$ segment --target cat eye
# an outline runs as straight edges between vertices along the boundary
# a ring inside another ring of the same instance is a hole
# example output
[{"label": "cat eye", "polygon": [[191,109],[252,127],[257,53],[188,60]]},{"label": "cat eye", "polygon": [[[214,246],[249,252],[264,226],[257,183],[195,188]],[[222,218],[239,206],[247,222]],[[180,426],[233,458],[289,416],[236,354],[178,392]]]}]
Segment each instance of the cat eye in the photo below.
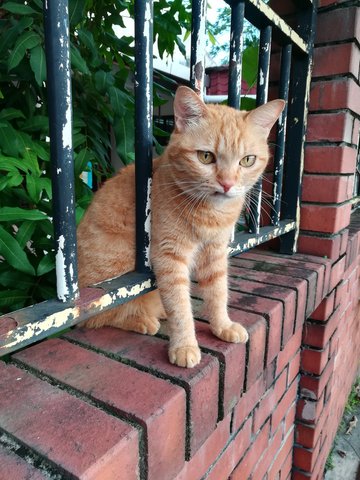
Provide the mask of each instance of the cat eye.
[{"label": "cat eye", "polygon": [[214,154],[208,151],[198,151],[197,153],[199,161],[202,163],[207,165],[208,164],[215,163],[215,158]]},{"label": "cat eye", "polygon": [[249,167],[253,166],[256,160],[256,156],[254,155],[249,155],[244,157],[240,160],[239,164],[244,167]]}]

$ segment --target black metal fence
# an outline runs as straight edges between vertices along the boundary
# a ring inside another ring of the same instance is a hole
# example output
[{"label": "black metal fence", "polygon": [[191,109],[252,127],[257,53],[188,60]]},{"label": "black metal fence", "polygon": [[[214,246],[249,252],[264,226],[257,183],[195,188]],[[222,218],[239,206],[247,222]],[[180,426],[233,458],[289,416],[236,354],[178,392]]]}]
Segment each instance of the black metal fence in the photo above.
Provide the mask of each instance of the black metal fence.
[{"label": "black metal fence", "polygon": [[[44,1],[44,12],[48,82],[53,194],[53,218],[55,238],[57,288],[57,300],[46,301],[0,317],[3,334],[0,338],[0,354],[9,353],[82,321],[99,312],[116,306],[153,289],[155,284],[148,260],[152,158],[152,125],[153,111],[152,92],[153,0],[135,0],[135,42],[136,46],[135,99],[136,110],[135,121],[136,140],[135,151],[136,173],[136,271],[86,289],[79,294],[77,275],[77,262],[73,155],[72,148],[72,120],[68,8],[66,0]],[[228,94],[228,104],[235,108],[240,108],[243,27],[245,18],[260,30],[259,60],[256,104],[260,105],[267,102],[272,41],[276,42],[282,52],[278,96],[287,100],[287,106],[278,122],[274,158],[274,175],[273,206],[270,226],[260,227],[260,212],[262,200],[262,186],[260,181],[255,189],[249,232],[237,232],[229,250],[230,255],[237,254],[276,237],[281,237],[281,251],[288,254],[295,251],[299,225],[299,198],[303,165],[304,141],[311,74],[312,52],[316,11],[315,0],[293,0],[297,20],[294,29],[266,3],[261,0],[228,0],[231,10],[231,25]],[[192,0],[192,15],[190,84],[199,94],[203,93],[205,72],[206,0]],[[284,160],[290,158],[291,168]]]}]

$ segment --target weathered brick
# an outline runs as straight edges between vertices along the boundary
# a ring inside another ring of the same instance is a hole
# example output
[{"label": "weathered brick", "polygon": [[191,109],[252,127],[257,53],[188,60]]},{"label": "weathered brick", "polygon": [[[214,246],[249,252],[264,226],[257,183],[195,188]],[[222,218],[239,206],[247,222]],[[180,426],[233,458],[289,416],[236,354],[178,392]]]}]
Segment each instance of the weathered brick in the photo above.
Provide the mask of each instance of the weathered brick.
[{"label": "weathered brick", "polygon": [[301,368],[302,370],[316,375],[320,375],[325,367],[328,361],[329,355],[329,343],[322,349],[313,349],[309,347],[305,346],[301,353]]},{"label": "weathered brick", "polygon": [[351,199],[353,195],[353,175],[337,177],[338,176],[333,176],[309,174],[305,174],[303,178],[302,197],[302,201],[307,202],[332,203],[341,203]]},{"label": "weathered brick", "polygon": [[192,369],[178,367],[169,363],[167,351],[168,343],[160,338],[146,336],[113,328],[103,328],[98,330],[88,329],[77,329],[64,336],[80,343],[110,354],[115,358],[126,362],[130,361],[134,364],[154,375],[169,379],[173,382],[183,386],[187,394],[189,408],[188,417],[190,421],[188,425],[188,449],[192,456],[215,428],[218,415],[219,367],[218,360],[210,355],[203,353],[201,363]]},{"label": "weathered brick", "polygon": [[276,253],[258,249],[258,250],[245,253],[243,258],[257,261],[260,260],[266,261],[268,265],[272,263],[277,266],[283,268],[283,272],[288,274],[292,277],[295,272],[288,270],[294,267],[302,271],[301,275],[310,281],[310,277],[312,280],[312,272],[315,272],[315,276],[316,282],[314,288],[316,293],[315,300],[315,305],[313,309],[319,304],[323,297],[328,285],[330,272],[330,262],[325,259],[300,254],[284,257],[283,255]]},{"label": "weathered brick", "polygon": [[[307,284],[307,290],[306,317],[314,310],[316,304],[317,278],[316,272],[305,270],[299,266],[296,267],[287,265],[280,264],[275,256],[271,262],[270,260],[264,256],[254,259],[248,256],[240,255],[242,256],[231,258],[231,266],[234,266],[256,271],[265,272],[269,275],[273,275],[274,281],[277,281],[279,275],[287,279],[287,284],[292,283],[298,280],[305,280]],[[289,281],[289,277],[291,278],[291,282]]]},{"label": "weathered brick", "polygon": [[237,431],[245,421],[250,414],[258,403],[266,390],[266,386],[265,373],[263,372],[262,376],[252,385],[250,389],[243,394],[238,404],[234,407],[233,426],[233,430]]},{"label": "weathered brick", "polygon": [[360,38],[360,18],[357,14],[358,10],[356,6],[344,8],[322,13],[318,15],[318,24],[317,26],[315,43],[327,43],[337,41],[351,40],[354,38]]},{"label": "weathered brick", "polygon": [[284,349],[279,354],[277,358],[276,375],[279,375],[290,362],[292,361],[299,350],[301,343],[302,336],[302,332],[299,328],[286,345]]},{"label": "weathered brick", "polygon": [[358,76],[358,67],[360,59],[360,53],[359,49],[355,43],[344,43],[318,47],[314,49],[314,62],[313,77],[332,76],[351,73],[356,79]]},{"label": "weathered brick", "polygon": [[291,278],[291,285],[289,285],[289,276],[278,274],[274,274],[242,267],[231,263],[229,267],[229,275],[238,277],[247,280],[251,280],[261,283],[259,284],[271,285],[285,288],[289,290],[295,291],[297,309],[296,310],[296,324],[294,330],[297,330],[302,324],[305,318],[305,313],[307,302],[307,284],[304,279],[296,278]]},{"label": "weathered brick", "polygon": [[310,103],[309,107],[310,111],[321,111],[349,108],[356,112],[360,107],[360,102],[357,98],[359,87],[352,78],[334,78],[330,80],[319,80],[312,83],[310,95]]},{"label": "weathered brick", "polygon": [[316,461],[318,457],[320,449],[320,438],[318,442],[313,448],[309,449],[295,445],[294,450],[293,462],[294,466],[308,472],[312,472]]},{"label": "weathered brick", "polygon": [[320,399],[323,393],[324,389],[328,382],[332,374],[334,365],[334,356],[329,361],[327,365],[320,376],[311,375],[313,376],[302,374],[300,380],[300,389],[301,395],[303,395],[313,399]]},{"label": "weathered brick", "polygon": [[253,432],[255,433],[259,431],[267,419],[274,411],[276,409],[280,399],[283,395],[286,390],[287,378],[286,371],[283,371],[282,373],[275,382],[271,389],[267,391],[254,411]]},{"label": "weathered brick", "polygon": [[351,209],[351,204],[346,203],[338,206],[317,205],[315,204],[308,203],[306,204],[302,204],[301,213],[300,228],[303,230],[328,233],[336,233],[349,225]]},{"label": "weathered brick", "polygon": [[109,415],[89,404],[58,389],[14,366],[0,362],[0,407],[1,413],[0,424],[1,428],[29,447],[39,455],[45,455],[50,462],[59,465],[66,475],[87,479],[94,478],[101,473],[101,478],[110,480],[117,477],[119,470],[123,479],[137,479],[139,472],[139,442],[137,430],[119,419]]},{"label": "weathered brick", "polygon": [[[249,477],[258,461],[259,457],[259,453],[265,450],[269,442],[269,435],[270,431],[269,420],[262,428],[257,436],[254,440],[241,461],[233,471],[230,477],[231,480],[242,480]],[[217,477],[216,480],[220,478],[222,477]]]},{"label": "weathered brick", "polygon": [[175,474],[180,471],[184,461],[185,449],[186,402],[185,393],[183,389],[164,380],[158,379],[138,370],[59,339],[52,339],[25,350],[15,355],[16,359],[26,365],[41,372],[54,379],[83,393],[112,411],[116,411],[120,416],[134,420],[144,428],[147,441],[148,450],[147,454],[149,476],[155,478],[172,479]]},{"label": "weathered brick", "polygon": [[340,234],[331,235],[331,237],[320,236],[310,235],[304,232],[300,232],[298,243],[298,251],[306,254],[323,256],[330,259],[334,260],[338,259],[340,254],[341,236]]},{"label": "weathered brick", "polygon": [[44,480],[49,477],[46,474],[37,469],[32,465],[28,463],[22,458],[17,455],[11,451],[7,450],[0,445],[0,463],[1,467],[0,474],[0,479],[5,480],[15,479]]},{"label": "weathered brick", "polygon": [[213,464],[224,448],[230,437],[230,422],[231,416],[230,414],[218,423],[215,430],[195,454],[191,460],[186,462],[180,472],[175,478],[175,480],[180,480],[199,479],[203,477],[212,463]]},{"label": "weathered brick", "polygon": [[[205,348],[207,352],[216,356],[221,364],[220,375],[220,389],[221,395],[220,400],[223,412],[221,416],[226,415],[235,406],[239,399],[243,389],[246,367],[246,345],[224,342],[213,335],[210,330],[209,325],[203,322],[197,321],[195,323],[197,339],[201,348]],[[251,326],[248,321],[246,323],[245,318],[241,318],[240,323],[251,331]],[[229,308],[230,317],[235,321],[239,320],[237,313],[233,315]],[[265,331],[263,336],[265,342]]]},{"label": "weathered brick", "polygon": [[261,479],[266,478],[266,473],[268,470],[281,446],[282,440],[282,429],[279,429],[272,438],[270,438],[269,444],[264,452],[259,452],[259,456],[260,458],[252,474],[252,478],[257,479]]},{"label": "weathered brick", "polygon": [[271,435],[274,435],[280,424],[285,418],[290,409],[294,403],[296,399],[297,395],[298,381],[294,380],[290,386],[287,389],[278,403],[272,414],[271,423]]},{"label": "weathered brick", "polygon": [[[324,392],[321,396],[319,400],[316,400],[312,392],[304,390],[303,394],[309,398],[299,398],[297,403],[296,410],[296,418],[302,422],[308,424],[314,424],[320,416],[323,410],[324,406]],[[311,399],[314,398],[314,400]]]},{"label": "weathered brick", "polygon": [[334,142],[346,142],[351,144],[352,140],[353,118],[350,113],[340,112],[335,113],[324,113],[308,114],[307,142],[319,142],[323,141]]},{"label": "weathered brick", "polygon": [[216,480],[228,478],[229,475],[233,470],[235,466],[248,448],[252,449],[251,428],[251,418],[249,418],[242,427],[233,440],[227,447],[213,467],[206,478],[209,480]]},{"label": "weathered brick", "polygon": [[275,480],[285,461],[293,449],[294,433],[294,429],[291,429],[283,441],[282,445],[280,448],[268,473],[268,480]]},{"label": "weathered brick", "polygon": [[354,171],[356,163],[356,149],[348,146],[326,145],[316,145],[308,144],[305,149],[305,172],[310,173],[319,173],[324,174],[329,173],[348,174],[352,174]]},{"label": "weathered brick", "polygon": [[346,257],[341,257],[339,260],[332,265],[330,281],[330,290],[333,290],[341,280],[345,269],[345,265]]},{"label": "weathered brick", "polygon": [[335,308],[335,290],[332,290],[322,301],[320,304],[311,315],[311,319],[320,321],[324,321],[327,320]]},{"label": "weathered brick", "polygon": [[303,343],[306,345],[319,348],[324,348],[332,335],[338,324],[340,317],[340,312],[339,308],[334,311],[326,322],[306,322],[303,333]]},{"label": "weathered brick", "polygon": [[228,280],[230,289],[233,289],[242,293],[247,293],[267,299],[280,300],[283,305],[283,323],[281,345],[283,347],[292,335],[295,328],[296,314],[296,295],[294,291],[280,286],[264,284],[252,281],[248,279],[244,279],[231,275]]},{"label": "weathered brick", "polygon": [[264,366],[266,347],[266,339],[267,325],[263,316],[254,314],[240,310],[229,308],[230,317],[235,321],[239,322],[247,329],[249,336],[249,340],[247,346],[246,382],[245,390],[248,390],[262,373]]},{"label": "weathered brick", "polygon": [[313,448],[316,444],[322,432],[324,426],[329,419],[328,417],[329,405],[328,403],[324,408],[320,416],[316,419],[316,423],[312,425],[299,422],[298,421],[296,425],[295,436],[295,440],[298,444],[303,446],[307,448]]}]

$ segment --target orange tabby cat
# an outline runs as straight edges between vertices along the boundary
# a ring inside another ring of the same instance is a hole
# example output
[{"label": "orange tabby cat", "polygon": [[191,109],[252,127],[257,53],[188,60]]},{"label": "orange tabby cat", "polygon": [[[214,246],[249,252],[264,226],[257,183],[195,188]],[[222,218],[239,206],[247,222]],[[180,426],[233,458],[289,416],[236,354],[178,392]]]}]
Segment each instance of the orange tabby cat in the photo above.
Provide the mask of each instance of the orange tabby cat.
[{"label": "orange tabby cat", "polygon": [[[159,318],[167,318],[170,333],[169,354],[170,363],[191,368],[200,362],[201,355],[196,338],[190,298],[190,274],[194,272],[208,311],[211,331],[220,339],[230,342],[247,342],[248,334],[241,325],[230,320],[227,310],[227,248],[233,227],[239,216],[244,203],[245,195],[264,171],[268,160],[267,135],[284,107],[284,100],[274,100],[250,112],[243,112],[221,105],[207,105],[188,87],[179,87],[174,100],[175,130],[163,155],[154,161],[152,194],[151,263],[156,276],[158,289],[112,310],[98,315],[85,322],[88,327],[110,325],[128,330],[154,335],[160,327]],[[79,280],[82,287],[135,270],[135,216],[134,165],[123,169],[97,192],[78,229],[79,259]]]}]

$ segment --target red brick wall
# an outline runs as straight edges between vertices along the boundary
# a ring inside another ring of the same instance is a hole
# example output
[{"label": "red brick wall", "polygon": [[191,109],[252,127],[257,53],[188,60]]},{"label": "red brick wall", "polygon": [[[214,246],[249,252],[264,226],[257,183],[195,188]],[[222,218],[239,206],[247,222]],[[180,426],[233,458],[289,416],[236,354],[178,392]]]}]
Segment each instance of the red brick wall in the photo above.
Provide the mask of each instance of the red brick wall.
[{"label": "red brick wall", "polygon": [[305,150],[305,171],[303,181],[301,219],[301,227],[302,233],[299,240],[299,251],[316,255],[323,255],[336,260],[341,255],[350,218],[355,167],[360,125],[360,97],[359,74],[360,51],[359,47],[360,31],[360,10],[350,1],[342,1],[320,0],[314,56],[314,65],[310,100],[307,139],[307,146]]}]

